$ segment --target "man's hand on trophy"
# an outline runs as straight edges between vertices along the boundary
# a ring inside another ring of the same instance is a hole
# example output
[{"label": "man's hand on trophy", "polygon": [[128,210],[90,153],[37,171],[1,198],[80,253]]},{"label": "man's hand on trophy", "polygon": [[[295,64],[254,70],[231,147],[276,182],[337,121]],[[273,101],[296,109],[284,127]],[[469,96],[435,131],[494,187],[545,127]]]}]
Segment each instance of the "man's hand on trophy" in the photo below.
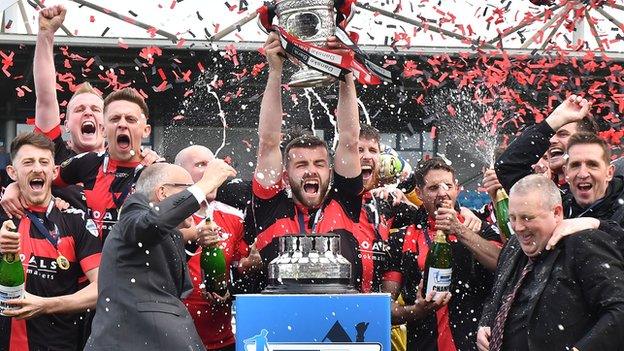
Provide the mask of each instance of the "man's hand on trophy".
[{"label": "man's hand on trophy", "polygon": [[352,54],[352,51],[343,43],[335,36],[331,36],[327,38],[326,45],[328,49],[338,54]]},{"label": "man's hand on trophy", "polygon": [[286,53],[281,44],[279,39],[279,35],[275,32],[271,32],[268,37],[264,45],[263,50],[265,55],[266,55],[270,70],[282,72],[283,63],[286,57]]}]

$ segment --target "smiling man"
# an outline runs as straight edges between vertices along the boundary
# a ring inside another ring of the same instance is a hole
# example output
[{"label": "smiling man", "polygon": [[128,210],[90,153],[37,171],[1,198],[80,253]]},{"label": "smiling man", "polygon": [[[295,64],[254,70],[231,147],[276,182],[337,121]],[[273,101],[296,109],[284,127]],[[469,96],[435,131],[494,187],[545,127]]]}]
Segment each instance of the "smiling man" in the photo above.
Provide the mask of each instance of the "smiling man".
[{"label": "smiling man", "polygon": [[83,183],[87,205],[103,239],[105,239],[110,229],[117,219],[117,211],[129,194],[142,169],[141,140],[149,136],[151,128],[147,123],[148,113],[148,108],[141,95],[133,89],[127,88],[109,94],[104,101],[104,125],[108,144],[106,152],[80,154],[62,163],[59,176],[55,184],[61,186],[69,184]]},{"label": "smiling man", "polygon": [[[96,232],[87,231],[84,212],[71,208],[63,211],[55,208],[50,186],[57,173],[54,163],[54,144],[39,133],[20,134],[11,144],[12,164],[6,169],[19,188],[26,205],[26,215],[20,219],[7,220],[6,216],[0,209],[0,253],[20,253],[26,276],[26,295],[24,299],[11,300],[6,303],[14,308],[4,312],[6,316],[15,318],[0,317],[0,350],[79,350],[80,320],[82,316],[77,313],[95,307],[97,296],[98,267],[100,262],[101,245]],[[90,283],[80,290],[79,280],[85,274]]]},{"label": "smiling man", "polygon": [[[559,190],[552,181],[540,175],[530,175],[517,182],[512,188],[509,195],[509,212],[511,224],[516,234],[510,238],[500,255],[492,297],[484,309],[477,338],[479,351],[521,350],[620,350],[624,345],[624,336],[621,332],[624,321],[624,260],[616,245],[617,238],[599,229],[584,230],[565,238],[553,250],[545,251],[546,244],[563,220],[563,207]],[[571,138],[569,147],[574,148],[574,142]]]},{"label": "smiling man", "polygon": [[581,132],[596,134],[598,130],[597,123],[588,115],[591,107],[590,101],[576,95],[570,95],[542,122],[528,128],[513,142],[509,146],[498,159],[495,166],[496,175],[504,188],[508,191],[515,182],[533,172],[532,166],[539,162],[541,157],[546,154],[552,178],[561,189],[564,194],[569,190],[564,174],[565,154],[567,150],[569,139],[573,134]]},{"label": "smiling man", "polygon": [[[407,350],[432,351],[440,350],[449,351],[474,349],[474,332],[477,328],[477,319],[493,284],[494,278],[493,274],[500,250],[499,236],[490,226],[484,223],[479,231],[474,231],[464,224],[464,217],[453,208],[457,200],[460,188],[455,175],[455,170],[438,157],[420,161],[415,170],[414,178],[418,196],[423,200],[423,205],[413,216],[409,225],[397,229],[390,237],[388,267],[383,279],[384,292],[390,293],[394,301],[401,293],[405,302],[404,306],[392,302],[391,313],[393,324],[407,323]],[[431,292],[424,294],[419,286],[422,282],[422,273],[425,269],[425,260],[438,229],[444,231],[452,250],[452,278],[449,292]]]},{"label": "smiling man", "polygon": [[570,187],[570,193],[563,196],[564,216],[568,218],[581,217],[591,217],[606,220],[611,220],[621,225],[624,225],[624,206],[620,199],[624,198],[624,179],[620,176],[614,176],[614,166],[610,164],[611,153],[609,145],[595,134],[581,133],[573,135],[569,140],[567,159],[564,167],[566,179]]}]

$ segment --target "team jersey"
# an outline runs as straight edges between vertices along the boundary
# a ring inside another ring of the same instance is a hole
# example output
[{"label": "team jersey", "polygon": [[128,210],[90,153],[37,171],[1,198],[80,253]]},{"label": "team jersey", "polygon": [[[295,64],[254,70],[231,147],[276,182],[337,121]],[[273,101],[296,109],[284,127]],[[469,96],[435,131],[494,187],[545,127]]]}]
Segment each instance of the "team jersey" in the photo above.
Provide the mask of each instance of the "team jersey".
[{"label": "team jersey", "polygon": [[355,229],[354,236],[357,240],[359,245],[361,254],[362,276],[362,292],[378,292],[381,285],[381,280],[386,267],[387,249],[387,242],[389,233],[389,229],[386,218],[381,208],[381,204],[382,200],[376,198],[369,192],[365,192],[362,196],[362,206],[359,221],[355,224]]},{"label": "team jersey", "polygon": [[[201,338],[204,345],[208,350],[222,348],[235,343],[232,327],[232,307],[231,300],[226,303],[214,305],[203,297],[200,287],[203,281],[203,276],[200,264],[201,247],[195,247],[193,253],[188,262],[190,276],[193,283],[193,289],[191,293],[184,301],[187,308],[194,321],[197,331]],[[244,225],[242,212],[232,207],[213,200],[208,206],[206,212],[223,231],[223,240],[220,246],[223,250],[229,275],[230,266],[248,255],[248,245],[243,241]],[[192,215],[197,225],[206,218],[196,214]]]},{"label": "team jersey", "polygon": [[143,167],[139,162],[124,162],[111,159],[107,152],[96,153],[92,152],[77,155],[65,161],[61,164],[59,175],[54,181],[54,185],[63,186],[70,184],[82,183],[90,218],[95,221],[102,240],[106,238],[113,225],[117,222],[119,209],[131,191]]},{"label": "team jersey", "polygon": [[254,177],[253,184],[252,208],[255,221],[255,244],[262,258],[266,265],[278,255],[278,239],[283,236],[290,235],[305,235],[313,233],[331,233],[340,236],[340,242],[341,254],[352,264],[352,277],[355,288],[362,292],[367,292],[373,290],[372,283],[368,278],[374,276],[377,269],[376,265],[381,261],[374,258],[382,244],[370,241],[371,237],[363,234],[357,227],[360,220],[362,205],[362,197],[361,193],[363,186],[361,175],[354,178],[346,178],[334,172],[333,177],[333,185],[330,189],[320,209],[310,209],[295,203],[282,183],[268,188],[263,188]]},{"label": "team jersey", "polygon": [[[452,296],[450,303],[420,321],[415,321],[407,323],[408,345],[409,350],[440,351],[471,350],[476,349],[475,339],[482,308],[493,285],[494,275],[478,262],[470,251],[460,243],[455,235],[451,234],[448,239],[452,249],[452,279],[450,289]],[[434,219],[427,216],[426,211],[420,209],[415,215],[413,223],[391,234],[389,240],[390,253],[388,263],[388,269],[383,279],[402,283],[402,294],[406,305],[412,305],[417,301],[418,288],[425,266],[426,257],[436,232]],[[500,236],[488,225],[483,223],[480,235],[487,240],[500,243]],[[458,214],[458,219],[463,222],[462,216]]]},{"label": "team jersey", "polygon": [[[79,278],[92,269],[99,267],[101,251],[101,244],[95,227],[87,224],[84,212],[71,208],[64,211],[57,210],[52,200],[47,207],[31,207],[26,210],[30,213],[18,221],[14,220],[20,236],[21,258],[25,273],[25,289],[28,293],[42,297],[49,297],[73,294],[79,290]],[[81,314],[65,314],[43,315],[27,320],[18,320],[0,316],[0,349],[12,351],[55,350],[77,350],[80,330],[78,322]],[[2,222],[8,218],[0,211],[0,218]],[[39,221],[43,226],[39,226],[33,221]],[[47,233],[41,233],[44,227]],[[57,240],[56,245],[51,242]]]}]

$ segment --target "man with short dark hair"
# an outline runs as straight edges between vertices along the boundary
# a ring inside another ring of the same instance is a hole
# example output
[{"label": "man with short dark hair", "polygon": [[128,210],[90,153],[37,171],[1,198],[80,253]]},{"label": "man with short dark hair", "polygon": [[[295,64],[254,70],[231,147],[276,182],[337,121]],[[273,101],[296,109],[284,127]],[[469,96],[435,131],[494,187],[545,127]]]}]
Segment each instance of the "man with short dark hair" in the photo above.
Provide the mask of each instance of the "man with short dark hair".
[{"label": "man with short dark hair", "polygon": [[[488,225],[483,223],[480,231],[475,232],[463,224],[464,218],[454,209],[459,190],[454,169],[438,157],[419,162],[415,170],[416,189],[424,204],[414,216],[410,225],[399,229],[390,236],[389,243],[390,249],[388,271],[385,275],[383,284],[384,292],[390,292],[394,301],[401,292],[405,301],[405,306],[392,302],[392,316],[393,324],[407,323],[408,341],[408,350],[465,350],[474,349],[474,334],[477,328],[477,320],[494,280],[492,272],[495,268],[500,250],[499,235]],[[422,274],[430,245],[433,241],[437,230],[444,231],[452,248],[452,281],[448,292],[437,292],[423,293]]]},{"label": "man with short dark hair", "polygon": [[495,166],[496,174],[503,187],[508,191],[514,183],[525,176],[533,173],[531,166],[537,163],[543,155],[547,154],[549,166],[553,179],[560,187],[565,194],[569,188],[564,173],[565,155],[570,137],[577,132],[597,133],[597,127],[592,118],[588,116],[591,105],[587,100],[579,96],[571,95],[562,102],[543,122],[529,127],[514,141],[510,145],[497,160]]},{"label": "man with short dark hair", "polygon": [[147,123],[148,115],[148,109],[143,98],[135,89],[127,88],[113,92],[107,96],[104,103],[104,123],[108,144],[106,152],[81,154],[67,160],[61,164],[59,176],[54,183],[59,186],[64,186],[70,184],[83,183],[86,200],[91,216],[97,225],[103,241],[112,227],[116,222],[118,210],[126,199],[143,168],[141,150],[141,140],[149,136],[151,128]]},{"label": "man with short dark hair", "polygon": [[[339,94],[336,112],[338,142],[332,167],[329,151],[324,141],[312,136],[303,136],[295,139],[287,145],[282,156],[280,149],[282,119],[281,84],[285,53],[276,33],[270,33],[264,47],[269,66],[269,75],[262,101],[258,130],[259,134],[258,156],[253,182],[253,207],[257,237],[255,244],[266,264],[278,255],[278,238],[285,235],[304,235],[308,233],[334,233],[340,235],[342,255],[352,264],[352,275],[357,289],[361,291],[371,291],[371,278],[377,269],[375,261],[365,265],[360,257],[371,254],[362,250],[362,241],[354,235],[354,226],[358,223],[362,204],[361,192],[363,187],[358,151],[358,141],[360,128],[355,86],[352,74],[348,74],[339,84]],[[335,38],[329,38],[328,45],[331,50],[341,49]]]},{"label": "man with short dark hair", "polygon": [[609,145],[597,135],[585,133],[574,134],[569,140],[566,163],[564,167],[566,178],[570,187],[570,193],[563,196],[564,217],[568,218],[581,217],[590,217],[613,221],[624,226],[624,204],[621,200],[624,196],[624,179],[620,176],[614,176],[614,167],[610,162],[611,151]]},{"label": "man with short dark hair", "polygon": [[540,175],[530,175],[517,182],[512,188],[509,195],[509,212],[511,224],[516,234],[510,238],[499,259],[492,296],[484,310],[478,333],[477,344],[479,351],[524,350],[621,350],[624,346],[624,335],[621,330],[624,323],[624,258],[616,246],[616,238],[600,229],[588,229],[567,237],[553,250],[546,251],[546,245],[563,221],[563,209],[559,190],[553,182]]},{"label": "man with short dark hair", "polygon": [[[20,253],[26,275],[25,298],[5,302],[14,309],[4,311],[4,315],[15,318],[0,317],[0,350],[28,349],[33,350],[74,350],[80,348],[78,341],[80,330],[78,326],[81,317],[78,313],[94,308],[97,297],[98,268],[100,263],[101,244],[95,228],[90,228],[85,221],[85,213],[72,208],[62,211],[55,207],[50,185],[57,172],[54,163],[54,143],[44,136],[33,132],[17,136],[11,144],[12,164],[7,167],[8,173],[17,185],[26,204],[25,215],[20,219],[8,220],[6,215],[0,210],[1,227],[0,232],[0,253]],[[90,283],[81,289],[80,279],[84,274]]]}]

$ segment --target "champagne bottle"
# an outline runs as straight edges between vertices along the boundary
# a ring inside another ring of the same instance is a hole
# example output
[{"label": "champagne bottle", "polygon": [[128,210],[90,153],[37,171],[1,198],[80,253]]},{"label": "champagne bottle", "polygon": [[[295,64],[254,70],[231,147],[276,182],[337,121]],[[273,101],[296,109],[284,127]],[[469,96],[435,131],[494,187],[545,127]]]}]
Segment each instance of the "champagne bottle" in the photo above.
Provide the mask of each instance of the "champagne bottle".
[{"label": "champagne bottle", "polygon": [[382,180],[395,179],[399,177],[404,167],[404,162],[399,156],[388,153],[382,153],[380,156],[380,160],[379,175]]},{"label": "champagne bottle", "polygon": [[5,253],[0,260],[0,315],[6,310],[17,309],[20,307],[13,307],[9,306],[4,303],[7,300],[24,298],[24,286],[25,278],[23,269],[19,254],[15,253]]},{"label": "champagne bottle", "polygon": [[512,234],[509,221],[509,202],[508,195],[505,190],[501,188],[497,190],[496,194],[496,198],[494,208],[497,225],[500,230],[501,234],[506,240],[509,239]]},{"label": "champagne bottle", "polygon": [[412,203],[417,206],[422,206],[422,201],[419,196],[416,189],[415,177],[415,173],[413,171],[406,179],[398,184],[397,188],[403,192],[408,200]]},{"label": "champagne bottle", "polygon": [[431,291],[441,292],[445,292],[450,290],[451,279],[452,275],[452,252],[450,244],[446,240],[446,236],[444,232],[440,230],[437,230],[434,240],[430,247],[426,257],[424,274],[423,275],[424,280],[423,285],[425,291],[424,296]]},{"label": "champagne bottle", "polygon": [[[200,258],[200,263],[203,273],[205,289],[208,292],[214,292],[221,296],[225,295],[227,291],[227,281],[226,260],[222,249],[216,245],[211,247],[203,247]],[[207,226],[212,221],[207,217],[206,222]]]}]

